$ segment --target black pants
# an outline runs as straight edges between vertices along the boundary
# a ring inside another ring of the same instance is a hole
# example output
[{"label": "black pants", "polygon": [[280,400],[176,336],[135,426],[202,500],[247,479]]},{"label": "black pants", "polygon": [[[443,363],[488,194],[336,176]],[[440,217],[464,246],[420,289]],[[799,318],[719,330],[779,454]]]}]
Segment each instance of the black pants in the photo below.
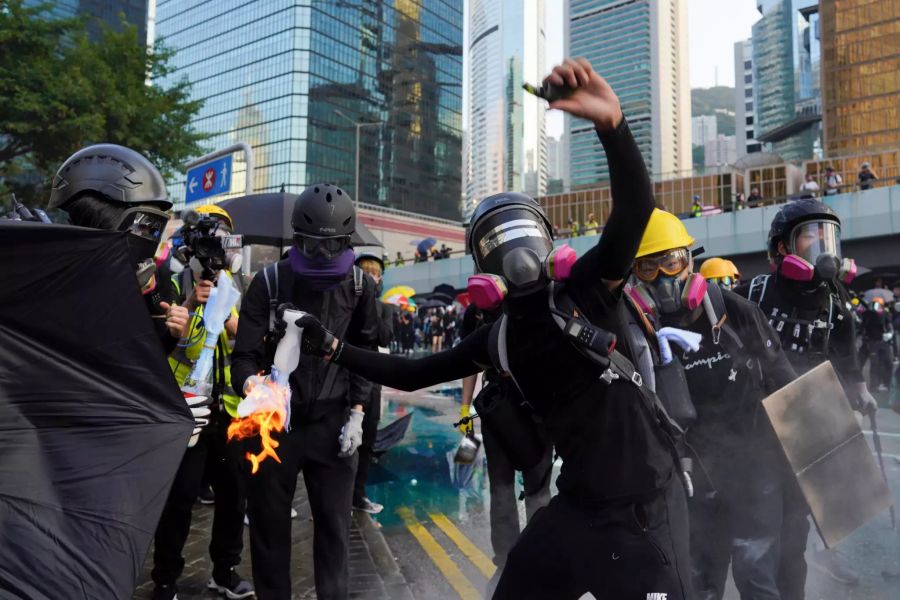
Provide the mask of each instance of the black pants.
[{"label": "black pants", "polygon": [[361,506],[367,496],[365,487],[373,455],[373,447],[377,437],[378,424],[381,416],[381,397],[382,385],[373,385],[369,403],[362,423],[362,444],[358,450],[359,456],[353,491],[353,506]]},{"label": "black pants", "polygon": [[[289,600],[291,596],[291,525],[290,510],[296,488],[298,474],[302,469],[314,523],[313,552],[316,595],[321,600],[345,600],[348,593],[349,537],[352,493],[358,455],[342,458],[338,456],[340,431],[346,421],[346,411],[338,410],[310,423],[295,423],[290,432],[274,435],[280,444],[276,451],[282,461],[267,460],[262,463],[258,472],[249,478],[248,511],[251,524],[250,530],[251,554],[256,595],[259,600]],[[259,451],[252,442],[247,449]]]},{"label": "black pants", "polygon": [[871,386],[872,390],[876,390],[880,384],[890,387],[893,367],[893,354],[891,344],[887,342],[880,341],[868,342],[868,346],[871,353],[870,378]]},{"label": "black pants", "polygon": [[715,497],[704,478],[695,475],[695,496],[689,500],[690,514],[692,566],[695,587],[701,600],[720,600],[723,596],[728,567],[731,562],[734,581],[742,600],[795,600],[803,597],[806,574],[804,553],[808,531],[807,509],[799,490],[783,458],[774,451],[739,455],[732,450],[715,448],[698,452],[716,487]]},{"label": "black pants", "polygon": [[[515,488],[515,470],[504,448],[498,441],[490,428],[483,423],[481,428],[489,478],[491,542],[494,554],[493,562],[502,568],[520,533],[519,513]],[[529,521],[536,512],[549,503],[552,461],[552,447],[548,442],[544,458],[534,467],[523,473],[524,488],[528,493],[525,498],[526,516]]]},{"label": "black pants", "polygon": [[556,600],[576,599],[589,591],[599,600],[646,600],[650,598],[665,598],[669,600],[688,600],[694,598],[690,585],[688,516],[684,490],[675,478],[658,497],[645,503],[598,509],[588,509],[577,505],[561,494],[553,498],[547,506],[536,513],[511,552],[494,596],[495,600],[551,599]]},{"label": "black pants", "polygon": [[231,420],[227,413],[222,412],[213,415],[211,423],[202,433],[196,446],[186,450],[168,497],[155,534],[153,581],[159,584],[174,584],[181,575],[184,565],[182,551],[190,530],[193,506],[200,491],[208,456],[212,457],[208,479],[215,493],[214,514],[209,551],[214,567],[214,573],[224,573],[240,563],[243,546],[243,524],[246,502],[246,478],[248,473],[241,443],[227,443],[227,427]]}]

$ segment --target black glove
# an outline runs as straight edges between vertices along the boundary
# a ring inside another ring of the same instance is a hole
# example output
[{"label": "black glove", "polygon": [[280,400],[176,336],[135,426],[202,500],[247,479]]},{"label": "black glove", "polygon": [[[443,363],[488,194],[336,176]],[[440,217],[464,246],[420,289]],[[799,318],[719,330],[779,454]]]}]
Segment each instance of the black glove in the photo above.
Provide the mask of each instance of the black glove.
[{"label": "black glove", "polygon": [[285,335],[287,324],[283,319],[284,311],[287,310],[299,310],[291,303],[282,303],[276,308],[275,315],[275,320],[271,337],[272,343],[277,344]]},{"label": "black glove", "polygon": [[313,356],[324,357],[328,357],[332,354],[334,342],[336,338],[332,332],[326,329],[318,319],[310,314],[306,314],[294,323],[303,330],[302,335],[301,351],[305,354]]}]

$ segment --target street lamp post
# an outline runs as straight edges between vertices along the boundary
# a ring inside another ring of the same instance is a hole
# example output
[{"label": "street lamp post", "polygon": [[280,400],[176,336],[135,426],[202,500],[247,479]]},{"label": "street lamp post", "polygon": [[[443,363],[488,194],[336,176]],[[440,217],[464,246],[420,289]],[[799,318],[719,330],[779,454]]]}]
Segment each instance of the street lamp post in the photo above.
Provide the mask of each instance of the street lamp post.
[{"label": "street lamp post", "polygon": [[361,121],[356,121],[338,109],[334,109],[334,113],[354,124],[356,137],[355,158],[355,202],[358,213],[361,193],[359,185],[360,175],[360,146],[361,128],[366,126],[379,125],[383,123],[382,121],[369,122]]}]

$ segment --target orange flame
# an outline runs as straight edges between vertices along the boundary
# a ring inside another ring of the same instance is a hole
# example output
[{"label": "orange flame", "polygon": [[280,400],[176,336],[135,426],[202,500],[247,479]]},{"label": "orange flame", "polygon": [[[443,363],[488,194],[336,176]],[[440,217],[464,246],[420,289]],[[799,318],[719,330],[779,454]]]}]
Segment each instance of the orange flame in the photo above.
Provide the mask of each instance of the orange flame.
[{"label": "orange flame", "polygon": [[[276,462],[282,463],[275,450],[280,444],[272,436],[272,432],[284,430],[287,414],[286,409],[287,397],[287,390],[282,389],[273,382],[267,380],[262,384],[272,389],[283,402],[277,402],[275,407],[270,402],[243,418],[234,419],[227,429],[227,438],[230,442],[234,439],[242,440],[257,435],[261,438],[262,449],[257,455],[247,451],[246,457],[252,466],[251,474],[256,474],[262,461],[269,457],[273,458]],[[250,388],[244,401],[256,398],[271,398],[271,394],[255,386]]]}]

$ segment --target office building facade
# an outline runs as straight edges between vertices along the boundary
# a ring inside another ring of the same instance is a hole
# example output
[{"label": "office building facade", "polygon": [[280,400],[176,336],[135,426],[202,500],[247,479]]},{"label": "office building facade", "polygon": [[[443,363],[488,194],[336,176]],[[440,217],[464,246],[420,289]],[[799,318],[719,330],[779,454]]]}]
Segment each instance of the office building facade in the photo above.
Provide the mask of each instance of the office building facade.
[{"label": "office building facade", "polygon": [[900,23],[900,0],[820,0],[823,55],[823,104],[824,145],[827,156],[844,156],[900,147]]},{"label": "office building facade", "polygon": [[[670,177],[692,169],[691,145],[689,61],[687,41],[687,0],[566,0],[564,19],[566,56],[585,56],[597,71],[609,81],[617,95],[650,171],[661,177]],[[606,160],[590,123],[566,116],[566,130],[569,135],[569,185],[574,188],[593,185],[609,178]]]},{"label": "office building facade", "polygon": [[718,134],[716,115],[702,115],[691,117],[692,146],[705,146],[706,142],[715,139]]},{"label": "office building facade", "polygon": [[535,196],[545,193],[547,179],[547,155],[544,117],[546,110],[545,102],[525,92],[521,87],[524,82],[539,84],[545,73],[544,0],[471,0],[469,8],[469,37],[467,47],[471,57],[469,62],[467,170],[465,174],[465,204],[467,213],[484,197],[506,190],[520,190]]},{"label": "office building facade", "polygon": [[46,15],[52,18],[63,18],[83,15],[91,17],[88,21],[88,29],[93,37],[99,34],[99,23],[103,22],[115,28],[119,27],[122,17],[128,23],[137,27],[138,39],[142,41],[147,40],[147,24],[149,7],[157,0],[58,0],[48,3],[44,0],[25,0],[24,6],[37,6],[43,4],[48,4],[48,9]]},{"label": "office building facade", "polygon": [[[454,0],[350,0],[339,2],[304,0],[281,2],[222,0],[212,4],[184,0],[157,0],[155,16],[156,37],[176,50],[174,80],[185,77],[193,83],[192,97],[205,102],[193,125],[212,136],[206,146],[215,150],[244,140],[254,149],[253,191],[298,193],[310,183],[323,181],[338,184],[362,202],[453,219],[459,219],[461,163],[462,4]],[[235,155],[232,195],[242,191],[242,157]],[[359,189],[355,189],[356,123],[361,123]],[[184,179],[169,185],[174,199],[184,201]]]},{"label": "office building facade", "polygon": [[763,18],[753,25],[752,50],[755,122],[754,129],[756,140],[766,144],[766,148],[789,160],[804,160],[812,158],[821,146],[820,137],[821,104],[819,83],[820,55],[818,11],[818,0],[757,0],[757,6]]},{"label": "office building facade", "polygon": [[753,45],[752,38],[735,43],[734,57],[735,89],[735,145],[737,158],[762,150],[762,144],[755,139],[755,100],[753,66]]}]

